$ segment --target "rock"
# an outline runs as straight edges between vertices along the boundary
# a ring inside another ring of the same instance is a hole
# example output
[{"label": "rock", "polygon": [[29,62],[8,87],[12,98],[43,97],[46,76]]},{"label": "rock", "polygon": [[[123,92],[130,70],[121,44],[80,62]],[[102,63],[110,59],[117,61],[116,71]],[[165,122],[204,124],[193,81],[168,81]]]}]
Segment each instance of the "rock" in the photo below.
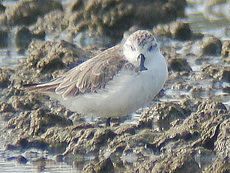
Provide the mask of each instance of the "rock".
[{"label": "rock", "polygon": [[25,151],[24,150],[33,148],[34,149],[43,150],[43,151],[48,149],[48,143],[47,143],[42,140],[30,140],[30,141],[26,138],[21,138],[17,139],[15,143],[15,148],[16,146],[17,150],[21,150]]},{"label": "rock", "polygon": [[7,88],[10,84],[11,82],[10,79],[11,74],[12,76],[13,70],[8,69],[4,69],[0,68],[0,88]]},{"label": "rock", "polygon": [[15,116],[15,113],[13,112],[0,112],[0,120],[5,121],[7,122]]},{"label": "rock", "polygon": [[172,23],[174,24],[170,25],[170,31],[172,35],[172,38],[175,39],[183,41],[188,40],[190,40],[191,39],[193,34],[188,23],[180,22],[175,22],[177,23]]},{"label": "rock", "polygon": [[7,150],[17,150],[20,149],[16,146],[11,144],[7,144],[4,149]]},{"label": "rock", "polygon": [[15,42],[17,47],[22,48],[27,48],[32,39],[32,34],[29,30],[29,29],[25,27],[20,27],[22,28],[19,28],[16,34]]},{"label": "rock", "polygon": [[19,155],[16,160],[17,160],[17,163],[22,164],[26,164],[28,161],[24,156],[20,155]]},{"label": "rock", "polygon": [[24,149],[31,148],[29,147],[29,143],[28,139],[24,138],[19,138],[16,142],[16,144],[14,144],[18,147],[16,148]]},{"label": "rock", "polygon": [[[65,16],[63,21],[68,20],[68,26],[67,30],[74,35],[76,35],[80,32],[82,33],[86,33],[86,35],[95,35],[111,37],[113,39],[117,41],[121,39],[123,32],[129,28],[132,25],[134,16],[134,7],[132,3],[128,3],[124,1],[108,0],[100,0],[98,1],[94,0],[90,1],[88,0],[83,3],[80,1],[75,1],[67,8],[67,12]],[[122,27],[121,27],[120,23],[123,23]]]},{"label": "rock", "polygon": [[[157,104],[157,105],[153,107],[143,114],[141,118],[145,123],[146,119],[148,125],[151,121],[152,126],[156,125],[157,127],[158,128],[162,130],[166,130],[172,127],[172,122],[178,119],[182,119],[186,118],[187,114],[186,113],[187,111],[181,108],[179,105],[175,104]],[[150,126],[150,128],[154,128],[152,127]],[[143,122],[141,123],[142,125],[143,123]],[[146,117],[148,118],[145,118]],[[140,124],[139,125],[140,127]]]},{"label": "rock", "polygon": [[[30,27],[30,31],[41,31],[52,36],[60,39],[64,38],[70,41],[76,40],[76,42],[82,42],[82,37],[86,43],[86,47],[95,45],[96,44],[100,44],[103,46],[109,47],[115,43],[119,42],[122,38],[124,32],[134,25],[138,25],[142,28],[150,28],[160,23],[175,20],[176,18],[184,16],[184,11],[186,4],[186,0],[177,0],[164,2],[162,1],[155,1],[143,0],[141,7],[139,4],[139,0],[128,1],[128,0],[123,1],[111,0],[85,0],[84,2],[81,0],[77,0],[65,3],[65,8],[63,9],[61,2],[53,1],[37,0],[27,1],[29,0],[24,0],[14,5],[8,7],[0,17],[0,23],[10,27],[17,25],[18,26],[28,26],[36,23],[35,25]],[[185,26],[182,30],[186,30]]]},{"label": "rock", "polygon": [[202,48],[201,48],[204,55],[215,56],[220,56],[221,54],[222,46],[222,42],[218,39],[214,37],[204,37],[202,41],[203,41],[203,43]]},{"label": "rock", "polygon": [[3,48],[8,46],[9,38],[8,33],[8,29],[6,29],[0,28],[0,41],[1,39],[0,43],[0,47],[2,47]]},{"label": "rock", "polygon": [[225,20],[226,18],[229,22],[230,21],[229,6],[229,1],[227,0],[206,0],[203,2],[204,10],[203,8],[202,12],[205,18],[209,20],[210,22],[221,21]]},{"label": "rock", "polygon": [[183,41],[194,39],[199,39],[203,37],[203,36],[204,35],[200,34],[193,33],[191,29],[189,24],[185,22],[175,21],[177,22],[172,22],[168,24],[158,24],[157,26],[153,27],[153,31],[154,35],[159,36],[163,36]]},{"label": "rock", "polygon": [[[138,20],[132,25],[139,25],[140,27],[149,28],[159,23],[166,23],[175,20],[178,16],[183,15],[183,9],[186,4],[186,1],[171,1],[164,3],[166,2],[158,1],[150,1],[144,0],[146,1],[142,1],[142,5],[140,7],[139,2],[140,1],[132,1],[132,4],[134,8],[134,20]],[[178,11],[177,9],[178,7]]]},{"label": "rock", "polygon": [[[140,168],[136,170],[139,170],[141,172],[149,172],[150,170],[153,172],[159,173],[162,172],[173,172],[184,173],[182,172],[190,173],[197,172],[195,173],[200,173],[202,172],[199,167],[193,155],[191,150],[186,150],[186,149],[183,151],[174,151],[176,152],[169,153],[166,155],[157,159],[159,161],[155,161],[154,159],[151,161],[153,166],[152,167],[148,165],[149,163],[149,162],[142,164],[144,165]],[[168,164],[163,164],[166,163]]]},{"label": "rock", "polygon": [[226,82],[230,83],[230,69],[228,68],[229,69],[226,68],[224,69],[223,70],[221,76],[221,80],[225,81]]},{"label": "rock", "polygon": [[30,63],[28,64],[33,66],[31,67],[36,67],[41,70],[39,71],[42,72],[53,71],[62,68],[68,68],[73,67],[73,66],[82,62],[87,59],[91,56],[91,54],[81,49],[74,45],[64,41],[54,42],[47,41],[45,42],[32,42],[28,51],[29,51],[30,55],[26,62],[24,63]]},{"label": "rock", "polygon": [[96,173],[95,168],[94,170],[95,166],[93,163],[88,163],[90,164],[87,164],[83,167],[82,172],[85,173]]},{"label": "rock", "polygon": [[227,86],[223,88],[223,92],[230,94],[230,87]]},{"label": "rock", "polygon": [[[134,125],[127,127],[118,126],[114,127],[100,127],[95,124],[82,124],[74,125],[70,124],[62,117],[41,108],[31,112],[27,111],[10,120],[7,127],[11,129],[11,134],[21,137],[14,142],[14,146],[7,148],[13,148],[17,150],[35,148],[57,153],[60,161],[68,159],[78,156],[78,158],[85,154],[96,155],[97,159],[93,159],[89,164],[85,165],[82,171],[89,172],[108,172],[108,170],[115,172],[121,168],[123,170],[129,170],[129,172],[149,172],[153,170],[156,172],[168,171],[175,172],[201,172],[204,168],[210,170],[228,170],[227,164],[223,164],[220,169],[216,167],[219,161],[218,157],[225,158],[229,155],[228,143],[229,119],[229,112],[223,104],[219,102],[195,102],[191,99],[176,103],[160,103],[153,107],[149,111],[142,115],[142,123],[151,122],[152,125],[147,127]],[[214,162],[203,158],[204,154],[209,155]],[[130,169],[128,161],[133,159],[133,165]],[[157,123],[161,129],[155,128]],[[117,157],[122,159],[116,159]]]},{"label": "rock", "polygon": [[0,13],[4,13],[6,8],[3,4],[0,3]]},{"label": "rock", "polygon": [[115,173],[114,167],[112,161],[111,162],[110,158],[106,158],[108,159],[105,159],[101,161],[95,165],[95,169],[96,173],[102,173],[106,172]]},{"label": "rock", "polygon": [[45,39],[45,35],[44,33],[40,33],[36,34],[32,33],[27,27],[24,26],[19,28],[18,29],[16,33],[15,42],[17,47],[20,48],[27,49],[28,47],[28,46],[32,40],[33,39],[38,39],[43,40]]},{"label": "rock", "polygon": [[[35,26],[34,26],[30,29],[35,32],[36,31],[41,31],[46,33],[44,34],[51,35],[55,35],[56,37],[60,36],[60,33],[65,30],[68,26],[68,21],[64,20],[65,12],[61,10],[55,10],[50,12],[46,14],[45,14],[43,18],[38,18],[37,22],[36,22]],[[66,37],[69,37],[69,34],[66,34]]]},{"label": "rock", "polygon": [[214,97],[214,90],[212,88],[198,87],[193,87],[190,91],[191,96],[196,99],[201,99],[206,97],[210,98]]},{"label": "rock", "polygon": [[227,41],[223,42],[223,44],[221,54],[223,57],[230,59],[230,41]]},{"label": "rock", "polygon": [[[113,173],[117,171],[116,170],[113,164],[113,163],[110,158],[106,158],[102,160],[101,161],[96,163],[93,161],[84,166],[82,171],[85,172],[93,172],[98,173],[109,172]],[[118,170],[119,172],[119,169]]]},{"label": "rock", "polygon": [[206,168],[205,169],[206,172],[221,173],[226,173],[230,172],[230,161],[229,161],[230,159],[228,155],[227,157],[221,158],[214,160],[215,161]]},{"label": "rock", "polygon": [[213,126],[211,129],[207,130],[207,132],[208,136],[204,135],[202,141],[202,147],[209,150],[214,150],[214,141],[215,143],[217,141],[217,137],[219,133],[219,123],[217,126]]},{"label": "rock", "polygon": [[[68,118],[57,115],[48,111],[47,109],[39,108],[39,109],[29,112],[24,112],[20,113],[20,115],[8,121],[6,128],[10,129],[14,129],[14,131],[18,133],[18,132],[25,135],[38,135],[46,132],[47,129],[53,126],[57,125],[62,127],[72,125],[72,122]],[[22,130],[18,130],[21,129],[22,127]]]},{"label": "rock", "polygon": [[[166,2],[160,1],[150,1],[146,0],[142,1],[142,6],[139,5],[139,0],[128,1],[106,0],[88,0],[84,1],[78,0],[66,3],[66,11],[57,10],[46,14],[44,18],[40,18],[37,23],[35,29],[41,29],[46,31],[49,33],[53,31],[60,31],[72,39],[76,39],[78,40],[80,36],[86,39],[88,43],[94,45],[102,42],[102,45],[111,46],[111,42],[116,43],[120,41],[122,37],[124,32],[134,25],[138,25],[143,28],[150,28],[159,23],[164,22],[175,20],[178,16],[184,16],[184,9],[186,5],[186,0],[180,1],[178,0]],[[110,43],[106,42],[109,38]],[[56,35],[58,38],[59,36],[57,33]],[[89,45],[86,45],[87,48]]]},{"label": "rock", "polygon": [[[114,132],[108,129],[94,129],[96,130],[91,129],[88,131],[89,130],[85,130],[85,132],[82,137],[78,140],[77,140],[75,145],[73,145],[72,149],[75,154],[80,153],[78,154],[82,154],[82,150],[83,151],[87,153],[98,151],[102,148],[107,145],[107,141],[110,139],[113,139],[116,135]],[[87,148],[83,149],[82,145],[85,145],[86,147]],[[91,139],[91,140],[88,139],[92,138]],[[88,141],[86,140],[87,138],[88,140]]]},{"label": "rock", "polygon": [[8,103],[10,103],[14,109],[18,111],[21,110],[29,110],[36,109],[40,106],[37,105],[41,105],[41,101],[35,96],[31,96],[32,95],[28,96],[13,96],[9,99]]},{"label": "rock", "polygon": [[63,8],[61,4],[59,2],[51,0],[50,1],[42,0],[30,0],[32,1],[26,0],[24,0],[15,5],[13,5],[6,9],[5,13],[6,13],[7,20],[7,24],[11,26],[20,25],[29,25],[35,23],[38,17],[41,16],[42,16],[49,12],[53,10],[58,9],[62,10]]},{"label": "rock", "polygon": [[211,65],[212,64],[206,64],[202,66],[202,70],[205,75],[206,73],[206,75],[211,77],[217,81],[221,81],[230,82],[229,71],[230,71],[228,66],[215,64]]},{"label": "rock", "polygon": [[[230,118],[227,119],[222,121],[219,125],[220,126],[216,126],[216,137],[215,135],[216,140],[214,144],[214,148],[213,148],[216,152],[218,156],[219,157],[223,159],[223,158],[230,157],[230,150],[226,148],[228,148],[230,144],[230,138],[229,134],[230,126]],[[230,167],[229,168],[230,170]]]},{"label": "rock", "polygon": [[15,111],[11,104],[10,104],[6,102],[0,102],[0,113],[7,112],[14,112]]},{"label": "rock", "polygon": [[[92,139],[94,135],[95,131],[94,126],[89,124],[83,124],[85,123],[77,125],[72,126],[68,126],[64,128],[58,127],[49,128],[41,137],[45,142],[49,144],[50,148],[54,150],[65,151],[62,155],[61,157],[64,158],[68,158],[68,155],[70,155],[74,152],[76,154],[84,154],[90,152],[92,148],[97,149],[99,148],[92,143]],[[69,146],[68,148],[66,147]]]},{"label": "rock", "polygon": [[86,165],[85,165],[82,171],[86,173],[86,172],[95,173],[101,173],[108,172],[115,173],[114,167],[112,161],[111,162],[110,158],[106,158],[108,159],[103,159],[103,160],[95,164],[96,163],[92,164],[94,163],[90,163]]},{"label": "rock", "polygon": [[182,58],[173,58],[169,60],[169,65],[172,70],[178,72],[183,72],[181,71],[190,72],[192,71],[192,69],[188,63],[186,59]]},{"label": "rock", "polygon": [[43,151],[48,149],[49,146],[50,145],[42,140],[33,140],[29,142],[28,147],[29,148],[33,148],[38,149]]}]

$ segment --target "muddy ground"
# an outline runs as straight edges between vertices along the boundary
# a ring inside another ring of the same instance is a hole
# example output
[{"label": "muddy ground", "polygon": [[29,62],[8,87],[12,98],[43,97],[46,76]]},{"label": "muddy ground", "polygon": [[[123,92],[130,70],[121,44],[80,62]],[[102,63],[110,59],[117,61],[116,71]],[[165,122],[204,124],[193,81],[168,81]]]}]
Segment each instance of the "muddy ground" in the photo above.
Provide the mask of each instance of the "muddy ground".
[{"label": "muddy ground", "polygon": [[[230,171],[230,116],[229,105],[230,81],[230,41],[222,40],[211,35],[206,35],[192,32],[188,23],[172,21],[184,15],[185,1],[156,1],[152,3],[145,1],[141,7],[136,5],[139,1],[122,1],[118,0],[94,1],[84,1],[78,0],[63,4],[58,1],[33,1],[23,1],[14,6],[1,10],[0,21],[2,25],[0,36],[4,40],[8,39],[7,31],[15,26],[18,28],[15,39],[19,53],[27,52],[25,59],[13,68],[0,68],[0,119],[6,123],[1,130],[1,138],[5,139],[5,150],[16,150],[22,152],[13,158],[20,164],[25,164],[29,161],[35,164],[50,162],[47,158],[42,157],[35,160],[26,157],[23,153],[32,148],[47,152],[55,157],[52,162],[64,162],[79,168],[84,172],[203,172],[226,173]],[[168,61],[169,69],[169,78],[163,89],[149,106],[141,112],[139,120],[132,125],[123,123],[128,117],[119,119],[112,119],[111,127],[105,127],[105,119],[100,119],[92,123],[88,123],[83,116],[65,109],[55,101],[41,95],[29,93],[23,85],[48,81],[60,75],[66,71],[90,58],[112,45],[116,44],[129,34],[140,28],[148,29],[154,33],[161,45],[161,51]],[[173,100],[171,95],[167,93],[172,90],[182,91],[187,94],[177,94],[177,99]],[[57,41],[45,41],[45,35],[53,34]],[[74,43],[75,38],[81,41],[81,48]],[[67,33],[65,41],[59,36]],[[218,57],[218,63],[211,63],[213,59]],[[194,66],[199,66],[199,72],[194,71]],[[41,8],[45,2],[47,4],[46,8]],[[1,47],[7,46],[7,40]],[[201,85],[202,81],[209,85]],[[219,91],[223,95],[215,95]],[[155,14],[149,13],[154,9]],[[87,42],[87,35],[91,40]],[[87,160],[86,156],[93,158]],[[78,38],[79,33],[82,37]]]}]

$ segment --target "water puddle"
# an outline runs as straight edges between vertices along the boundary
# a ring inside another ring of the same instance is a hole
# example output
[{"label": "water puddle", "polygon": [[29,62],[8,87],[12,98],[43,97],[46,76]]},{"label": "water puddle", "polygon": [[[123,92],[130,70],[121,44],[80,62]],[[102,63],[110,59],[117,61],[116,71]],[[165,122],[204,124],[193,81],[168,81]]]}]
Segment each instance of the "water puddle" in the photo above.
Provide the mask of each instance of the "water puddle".
[{"label": "water puddle", "polygon": [[26,58],[26,55],[22,55],[18,54],[16,49],[12,48],[3,48],[5,49],[0,49],[0,68],[8,68],[13,67],[17,65],[25,58]]}]

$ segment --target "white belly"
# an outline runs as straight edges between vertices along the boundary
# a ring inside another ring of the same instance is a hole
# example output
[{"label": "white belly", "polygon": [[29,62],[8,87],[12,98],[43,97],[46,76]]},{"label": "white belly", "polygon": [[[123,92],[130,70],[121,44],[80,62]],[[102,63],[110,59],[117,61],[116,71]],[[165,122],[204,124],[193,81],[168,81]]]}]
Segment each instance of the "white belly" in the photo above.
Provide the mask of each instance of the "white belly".
[{"label": "white belly", "polygon": [[126,74],[122,73],[114,77],[112,81],[109,82],[105,89],[100,90],[96,93],[85,94],[65,100],[59,95],[53,96],[65,106],[72,111],[80,113],[84,115],[106,117],[119,117],[127,115],[135,111],[139,108],[143,106],[153,98],[162,88],[167,78],[167,68],[162,68],[161,69],[149,70],[141,72],[137,75]]}]

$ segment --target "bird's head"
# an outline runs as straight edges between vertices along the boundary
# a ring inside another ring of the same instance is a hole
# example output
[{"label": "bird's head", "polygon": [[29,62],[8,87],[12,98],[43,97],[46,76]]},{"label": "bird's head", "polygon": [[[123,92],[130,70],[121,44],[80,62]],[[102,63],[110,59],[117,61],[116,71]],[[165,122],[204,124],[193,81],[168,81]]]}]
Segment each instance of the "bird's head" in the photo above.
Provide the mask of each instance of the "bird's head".
[{"label": "bird's head", "polygon": [[148,64],[151,65],[149,64],[153,61],[154,55],[155,53],[159,52],[158,46],[155,38],[152,33],[146,30],[139,30],[135,32],[128,37],[123,46],[123,52],[127,60],[131,63],[140,68],[140,71],[144,71],[148,70]]}]

